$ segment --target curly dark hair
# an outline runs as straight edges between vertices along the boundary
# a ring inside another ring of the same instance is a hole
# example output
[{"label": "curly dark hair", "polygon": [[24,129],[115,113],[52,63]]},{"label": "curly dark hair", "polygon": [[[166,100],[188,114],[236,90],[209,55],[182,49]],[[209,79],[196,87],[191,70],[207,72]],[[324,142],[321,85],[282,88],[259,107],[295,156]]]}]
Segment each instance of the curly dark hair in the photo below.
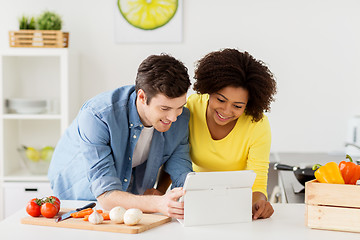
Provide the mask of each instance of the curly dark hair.
[{"label": "curly dark hair", "polygon": [[135,89],[137,94],[139,89],[143,89],[146,94],[147,98],[147,104],[149,104],[152,97],[159,93],[165,94],[168,98],[176,98],[186,94],[191,84],[188,73],[188,70],[183,63],[171,56],[164,53],[160,55],[152,55],[146,58],[139,66],[135,83]]},{"label": "curly dark hair", "polygon": [[196,81],[193,88],[197,93],[206,94],[204,93],[211,94],[229,86],[236,87],[241,87],[247,90],[249,94],[249,99],[245,110],[245,114],[252,116],[252,121],[257,122],[262,119],[264,110],[266,112],[270,111],[270,105],[274,100],[274,96],[277,91],[276,86],[276,82],[273,75],[266,65],[261,61],[254,58],[247,52],[240,52],[235,49],[223,49],[223,50],[211,52],[197,62],[195,69],[195,77]]}]

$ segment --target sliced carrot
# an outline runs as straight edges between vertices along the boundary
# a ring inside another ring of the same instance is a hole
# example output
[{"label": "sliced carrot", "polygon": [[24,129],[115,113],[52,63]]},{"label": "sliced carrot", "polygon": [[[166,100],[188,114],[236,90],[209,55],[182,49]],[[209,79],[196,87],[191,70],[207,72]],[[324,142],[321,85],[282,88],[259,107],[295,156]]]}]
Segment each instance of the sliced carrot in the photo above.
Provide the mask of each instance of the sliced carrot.
[{"label": "sliced carrot", "polygon": [[[78,212],[73,213],[70,215],[74,218],[82,218],[86,215],[91,215],[89,214],[93,213],[94,210],[91,208],[87,208],[89,209],[85,209]],[[101,213],[104,211],[102,210],[95,210],[99,213]]]},{"label": "sliced carrot", "polygon": [[85,209],[78,212],[73,213],[70,215],[74,218],[82,218],[86,215],[90,215],[93,211],[93,209],[91,208],[87,208],[89,209]]},{"label": "sliced carrot", "polygon": [[102,215],[105,221],[106,220],[110,220],[109,212],[105,212],[103,213],[102,214]]},{"label": "sliced carrot", "polygon": [[[102,215],[104,220],[110,220],[110,217],[108,212],[106,213],[102,212],[102,210],[97,210],[97,212],[98,212]],[[90,214],[89,215],[85,215],[83,219],[83,221],[88,221]]]}]

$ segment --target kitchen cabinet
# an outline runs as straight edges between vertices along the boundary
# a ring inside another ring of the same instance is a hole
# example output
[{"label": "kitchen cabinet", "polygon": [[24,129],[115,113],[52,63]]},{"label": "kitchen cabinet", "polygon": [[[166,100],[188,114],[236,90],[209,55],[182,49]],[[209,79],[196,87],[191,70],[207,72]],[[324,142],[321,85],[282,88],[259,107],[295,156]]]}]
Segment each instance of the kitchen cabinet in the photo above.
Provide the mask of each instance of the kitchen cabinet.
[{"label": "kitchen cabinet", "polygon": [[50,187],[48,182],[4,182],[3,186],[4,198],[4,207],[5,205],[4,214],[5,218],[17,211],[21,208],[25,206],[30,199],[35,198],[41,196],[48,196],[52,195],[52,191]]},{"label": "kitchen cabinet", "polygon": [[[1,50],[0,65],[0,154],[0,184],[1,188],[0,201],[0,220],[6,215],[10,214],[22,205],[15,207],[17,201],[11,201],[11,197],[30,199],[29,195],[43,197],[42,195],[51,193],[46,171],[35,174],[26,166],[18,150],[22,146],[28,146],[40,148],[47,146],[55,146],[61,135],[67,127],[74,112],[69,104],[71,101],[71,106],[78,109],[77,92],[77,64],[76,55],[68,49],[42,48],[38,49],[24,48],[12,48]],[[7,106],[8,99],[39,99],[46,103],[46,107],[42,113],[18,113],[10,110]],[[31,194],[25,189],[31,189]]]}]

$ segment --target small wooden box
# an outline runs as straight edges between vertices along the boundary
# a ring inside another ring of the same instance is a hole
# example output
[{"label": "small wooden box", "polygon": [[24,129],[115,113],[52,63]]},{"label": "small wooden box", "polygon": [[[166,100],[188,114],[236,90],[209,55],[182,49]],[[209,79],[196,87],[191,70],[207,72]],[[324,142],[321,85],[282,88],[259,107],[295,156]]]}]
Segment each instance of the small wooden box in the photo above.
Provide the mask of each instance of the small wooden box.
[{"label": "small wooden box", "polygon": [[69,43],[69,33],[60,31],[52,30],[20,30],[18,31],[9,31],[9,41],[10,47],[25,47],[46,48],[67,48]]},{"label": "small wooden box", "polygon": [[360,186],[356,185],[334,184],[320,183],[316,179],[305,183],[305,205],[306,203],[305,224],[310,228],[353,232],[360,232]]}]

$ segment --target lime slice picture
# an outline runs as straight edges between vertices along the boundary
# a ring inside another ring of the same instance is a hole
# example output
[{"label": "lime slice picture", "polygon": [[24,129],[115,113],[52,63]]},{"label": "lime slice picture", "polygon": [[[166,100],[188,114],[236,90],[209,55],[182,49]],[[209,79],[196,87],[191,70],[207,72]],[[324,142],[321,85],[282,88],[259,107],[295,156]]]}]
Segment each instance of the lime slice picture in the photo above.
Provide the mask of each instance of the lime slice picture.
[{"label": "lime slice picture", "polygon": [[118,0],[118,5],[120,12],[127,22],[133,26],[140,29],[147,30],[153,30],[161,27],[168,23],[174,16],[177,10],[178,6],[178,0]]}]

